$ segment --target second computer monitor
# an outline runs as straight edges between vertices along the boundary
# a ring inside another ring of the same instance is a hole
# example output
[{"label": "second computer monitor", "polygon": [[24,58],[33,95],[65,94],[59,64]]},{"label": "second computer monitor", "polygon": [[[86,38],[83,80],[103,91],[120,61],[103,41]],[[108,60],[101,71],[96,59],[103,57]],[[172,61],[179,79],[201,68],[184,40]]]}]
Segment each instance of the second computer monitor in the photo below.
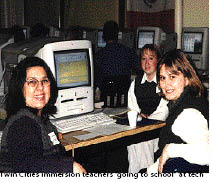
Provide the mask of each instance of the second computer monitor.
[{"label": "second computer monitor", "polygon": [[166,40],[166,34],[161,28],[157,27],[139,27],[137,28],[136,45],[136,49],[140,49],[146,44],[157,44],[155,45],[160,46],[161,43]]},{"label": "second computer monitor", "polygon": [[136,42],[136,46],[137,54],[140,55],[140,49],[144,47],[145,44],[153,44],[157,45],[160,49],[161,53],[163,54],[172,49],[178,48],[177,47],[177,33],[173,32],[165,32],[159,27],[155,27],[145,26],[143,27],[138,27],[137,29]]},{"label": "second computer monitor", "polygon": [[0,32],[0,96],[3,96],[5,94],[4,91],[4,82],[3,78],[5,71],[3,67],[2,58],[2,49],[8,45],[14,43],[14,39],[12,35],[9,33],[1,33],[1,30]]},{"label": "second computer monitor", "polygon": [[30,27],[28,26],[22,26],[21,29],[23,30],[25,38],[25,40],[27,40],[31,38],[30,35]]},{"label": "second computer monitor", "polygon": [[209,67],[209,28],[205,27],[184,27],[182,33],[182,45],[181,47],[185,54],[190,57],[195,65],[196,69],[200,70],[207,71]]},{"label": "second computer monitor", "polygon": [[137,47],[139,49],[144,47],[144,45],[149,44],[154,44],[154,38],[155,32],[153,31],[142,31],[144,30],[138,32]]},{"label": "second computer monitor", "polygon": [[106,46],[106,43],[104,39],[103,38],[103,30],[102,29],[98,29],[97,34],[97,48],[102,48]]},{"label": "second computer monitor", "polygon": [[[118,43],[124,44],[125,45],[131,48],[135,47],[134,46],[134,35],[133,31],[127,30],[129,29],[123,29],[125,30],[120,30],[118,33]],[[96,51],[97,51],[102,48],[106,46],[106,43],[104,39],[103,38],[103,29],[100,28],[96,30]]]}]

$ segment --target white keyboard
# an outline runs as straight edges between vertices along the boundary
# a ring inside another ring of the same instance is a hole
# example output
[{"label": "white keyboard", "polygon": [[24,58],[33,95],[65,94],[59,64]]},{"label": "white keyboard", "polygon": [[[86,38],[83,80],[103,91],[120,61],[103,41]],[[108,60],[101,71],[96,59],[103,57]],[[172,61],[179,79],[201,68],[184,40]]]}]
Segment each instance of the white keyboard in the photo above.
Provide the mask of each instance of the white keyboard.
[{"label": "white keyboard", "polygon": [[115,123],[116,121],[116,120],[110,117],[106,114],[102,112],[98,112],[98,113],[87,114],[75,117],[72,118],[55,121],[52,121],[52,124],[56,126],[58,131],[58,132],[65,133],[73,131],[80,130],[94,126],[102,124],[108,124]]}]

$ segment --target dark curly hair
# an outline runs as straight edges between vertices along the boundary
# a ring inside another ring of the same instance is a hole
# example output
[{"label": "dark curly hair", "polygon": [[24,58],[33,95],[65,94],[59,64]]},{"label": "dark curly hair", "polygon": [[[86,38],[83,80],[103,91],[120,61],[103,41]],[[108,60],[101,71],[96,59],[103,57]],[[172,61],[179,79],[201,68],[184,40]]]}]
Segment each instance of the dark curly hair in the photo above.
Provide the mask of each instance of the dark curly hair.
[{"label": "dark curly hair", "polygon": [[48,102],[42,111],[42,117],[46,117],[48,116],[56,113],[56,108],[54,105],[58,96],[58,91],[55,79],[49,67],[45,62],[45,61],[37,57],[28,57],[23,60],[17,65],[12,73],[12,74],[11,78],[9,82],[8,93],[5,102],[7,117],[8,118],[12,115],[16,114],[21,108],[26,108],[25,97],[24,99],[23,91],[24,85],[26,81],[26,72],[28,68],[32,67],[39,66],[43,67],[46,72],[47,76],[50,81],[50,98]]}]

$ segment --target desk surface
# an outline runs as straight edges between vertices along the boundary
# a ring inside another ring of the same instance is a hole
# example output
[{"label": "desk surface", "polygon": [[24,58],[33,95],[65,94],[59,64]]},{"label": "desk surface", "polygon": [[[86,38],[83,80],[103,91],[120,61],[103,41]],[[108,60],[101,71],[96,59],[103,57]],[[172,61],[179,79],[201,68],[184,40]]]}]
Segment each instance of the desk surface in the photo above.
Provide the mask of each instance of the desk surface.
[{"label": "desk surface", "polygon": [[124,137],[134,135],[139,133],[154,130],[162,127],[166,124],[164,122],[160,122],[160,121],[155,124],[144,126],[137,126],[136,128],[129,130],[124,131],[109,135],[104,136],[100,136],[86,140],[81,141],[81,140],[76,139],[74,136],[85,134],[90,132],[86,131],[76,131],[64,134],[62,136],[61,142],[64,146],[66,150],[67,151],[81,147],[89,146],[89,145],[102,143],[103,142],[107,142]]}]

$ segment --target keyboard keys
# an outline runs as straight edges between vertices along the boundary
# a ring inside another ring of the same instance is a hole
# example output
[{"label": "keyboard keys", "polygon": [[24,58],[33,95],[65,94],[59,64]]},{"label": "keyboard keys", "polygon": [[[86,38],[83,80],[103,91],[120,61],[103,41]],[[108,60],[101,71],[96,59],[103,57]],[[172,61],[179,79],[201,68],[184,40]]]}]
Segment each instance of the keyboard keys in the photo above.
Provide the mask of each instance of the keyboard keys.
[{"label": "keyboard keys", "polygon": [[62,133],[66,133],[72,131],[81,130],[89,127],[96,126],[100,124],[105,124],[112,123],[116,122],[116,120],[110,117],[106,114],[102,112],[97,112],[99,113],[87,114],[80,116],[67,119],[61,120],[54,122],[55,121],[51,122],[57,127],[58,131]]}]

